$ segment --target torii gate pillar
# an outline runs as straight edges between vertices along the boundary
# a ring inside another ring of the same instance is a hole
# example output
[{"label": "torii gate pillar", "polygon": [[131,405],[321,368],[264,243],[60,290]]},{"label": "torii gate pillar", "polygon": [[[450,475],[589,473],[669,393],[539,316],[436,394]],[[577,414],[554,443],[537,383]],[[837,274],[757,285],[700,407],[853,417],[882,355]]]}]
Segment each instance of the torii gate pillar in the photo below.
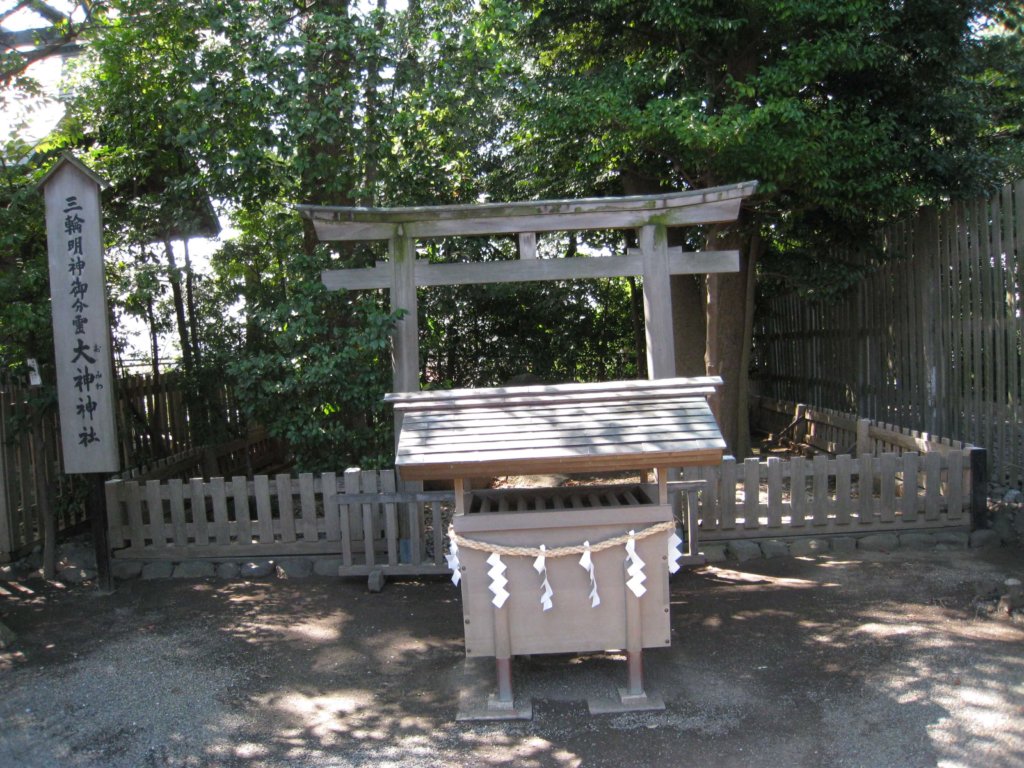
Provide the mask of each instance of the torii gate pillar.
[{"label": "torii gate pillar", "polygon": [[[406,236],[397,236],[389,239],[388,243],[391,268],[391,281],[390,292],[392,312],[402,312],[403,316],[396,321],[392,336],[393,392],[416,392],[420,390],[419,379],[418,313],[415,274],[416,257],[414,240]],[[402,413],[395,411],[394,436],[396,448],[402,425]]]},{"label": "torii gate pillar", "polygon": [[393,392],[419,392],[418,329],[417,304],[415,273],[415,243],[411,238],[400,236],[389,239],[389,255],[392,268],[391,299],[392,311],[404,311],[404,315],[396,323],[393,338]]},{"label": "torii gate pillar", "polygon": [[649,380],[676,377],[675,351],[667,236],[667,228],[662,225],[647,225],[640,228],[638,240],[643,266],[643,291],[646,343],[646,355]]}]

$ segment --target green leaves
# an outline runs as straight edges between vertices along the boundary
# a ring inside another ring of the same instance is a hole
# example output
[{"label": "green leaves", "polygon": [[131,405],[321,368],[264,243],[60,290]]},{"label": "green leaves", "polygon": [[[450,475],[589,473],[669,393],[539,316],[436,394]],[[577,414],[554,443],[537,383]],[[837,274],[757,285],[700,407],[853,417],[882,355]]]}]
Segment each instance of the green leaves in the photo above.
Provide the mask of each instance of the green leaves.
[{"label": "green leaves", "polygon": [[[995,64],[984,52],[999,48],[998,38],[976,34],[987,23],[985,15],[1003,4],[931,0],[893,5],[882,0],[855,0],[825,4],[800,0],[713,3],[693,2],[642,4],[620,0],[597,3],[548,0],[531,4],[534,14],[519,30],[526,80],[512,96],[514,161],[521,176],[535,169],[532,188],[542,195],[601,190],[621,175],[643,179],[647,187],[687,188],[748,179],[759,179],[759,227],[781,255],[785,238],[803,239],[802,227],[843,236],[854,222],[864,231],[951,191],[961,195],[990,181],[995,168],[986,158],[986,120],[995,110],[984,102],[997,81],[978,79],[979,60]],[[1004,72],[1022,57],[1019,50],[995,67]],[[1020,106],[1008,122],[1019,126]]]}]

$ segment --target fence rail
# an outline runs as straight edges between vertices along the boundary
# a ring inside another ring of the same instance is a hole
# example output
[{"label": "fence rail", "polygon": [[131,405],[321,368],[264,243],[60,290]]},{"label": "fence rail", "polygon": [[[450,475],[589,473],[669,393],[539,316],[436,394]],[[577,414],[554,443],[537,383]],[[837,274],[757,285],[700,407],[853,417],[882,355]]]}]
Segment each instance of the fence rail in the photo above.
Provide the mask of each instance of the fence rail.
[{"label": "fence rail", "polygon": [[844,453],[860,456],[910,452],[947,454],[951,451],[972,450],[975,446],[928,433],[879,422],[835,410],[753,396],[750,400],[750,422],[752,426],[765,432],[778,435],[788,429],[788,437],[792,442],[806,445],[834,456]]},{"label": "fence rail", "polygon": [[285,458],[280,441],[267,435],[261,427],[246,437],[224,443],[188,449],[172,456],[157,460],[121,473],[118,478],[122,480],[158,480],[174,478],[209,477],[221,477],[242,474],[249,476],[272,465],[281,464]]},{"label": "fence rail", "polygon": [[939,211],[927,209],[911,220],[887,228],[880,242],[891,258],[841,297],[817,302],[794,295],[773,298],[761,308],[755,334],[755,365],[762,394],[856,412],[864,416],[950,437],[988,449],[992,481],[1024,487],[1024,360],[1024,181],[1018,181],[984,200],[956,202]]}]

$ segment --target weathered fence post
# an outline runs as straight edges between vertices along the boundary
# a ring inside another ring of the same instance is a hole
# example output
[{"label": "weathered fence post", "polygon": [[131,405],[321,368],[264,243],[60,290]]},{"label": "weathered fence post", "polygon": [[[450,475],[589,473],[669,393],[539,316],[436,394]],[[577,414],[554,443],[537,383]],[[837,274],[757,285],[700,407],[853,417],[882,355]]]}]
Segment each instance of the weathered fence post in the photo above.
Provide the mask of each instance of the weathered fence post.
[{"label": "weathered fence post", "polygon": [[801,403],[796,405],[793,419],[794,423],[793,438],[793,443],[805,443],[808,431],[806,419],[807,405]]},{"label": "weathered fence post", "polygon": [[988,528],[987,509],[987,449],[974,447],[969,450],[969,463],[971,482],[971,523],[972,529]]},{"label": "weathered fence post", "polygon": [[859,458],[870,454],[871,452],[869,433],[870,420],[863,418],[857,420],[856,435],[856,456]]},{"label": "weathered fence post", "polygon": [[122,531],[122,517],[120,507],[120,491],[123,481],[119,479],[112,479],[105,482],[105,501],[107,513],[108,537],[108,543],[111,549],[118,549],[125,545]]},{"label": "weathered fence post", "polygon": [[909,268],[917,273],[916,286],[918,291],[921,353],[920,390],[925,396],[920,404],[924,429],[931,433],[937,433],[943,428],[939,421],[939,361],[944,358],[938,329],[939,315],[937,310],[940,272],[938,266],[938,218],[935,209],[929,207],[920,210],[914,224],[914,253]]}]

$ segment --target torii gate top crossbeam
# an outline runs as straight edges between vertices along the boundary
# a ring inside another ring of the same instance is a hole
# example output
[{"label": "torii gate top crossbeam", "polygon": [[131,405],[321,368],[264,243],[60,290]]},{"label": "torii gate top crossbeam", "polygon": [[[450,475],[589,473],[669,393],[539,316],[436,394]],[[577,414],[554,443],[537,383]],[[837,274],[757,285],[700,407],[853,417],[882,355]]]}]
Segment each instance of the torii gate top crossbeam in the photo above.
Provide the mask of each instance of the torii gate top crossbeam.
[{"label": "torii gate top crossbeam", "polygon": [[300,205],[296,209],[313,222],[318,238],[323,241],[359,241],[388,240],[396,237],[421,238],[513,234],[524,232],[574,231],[597,229],[631,229],[647,225],[680,226],[730,222],[736,220],[742,200],[755,192],[756,181],[684,192],[637,196],[500,203],[383,208],[371,208]]}]

